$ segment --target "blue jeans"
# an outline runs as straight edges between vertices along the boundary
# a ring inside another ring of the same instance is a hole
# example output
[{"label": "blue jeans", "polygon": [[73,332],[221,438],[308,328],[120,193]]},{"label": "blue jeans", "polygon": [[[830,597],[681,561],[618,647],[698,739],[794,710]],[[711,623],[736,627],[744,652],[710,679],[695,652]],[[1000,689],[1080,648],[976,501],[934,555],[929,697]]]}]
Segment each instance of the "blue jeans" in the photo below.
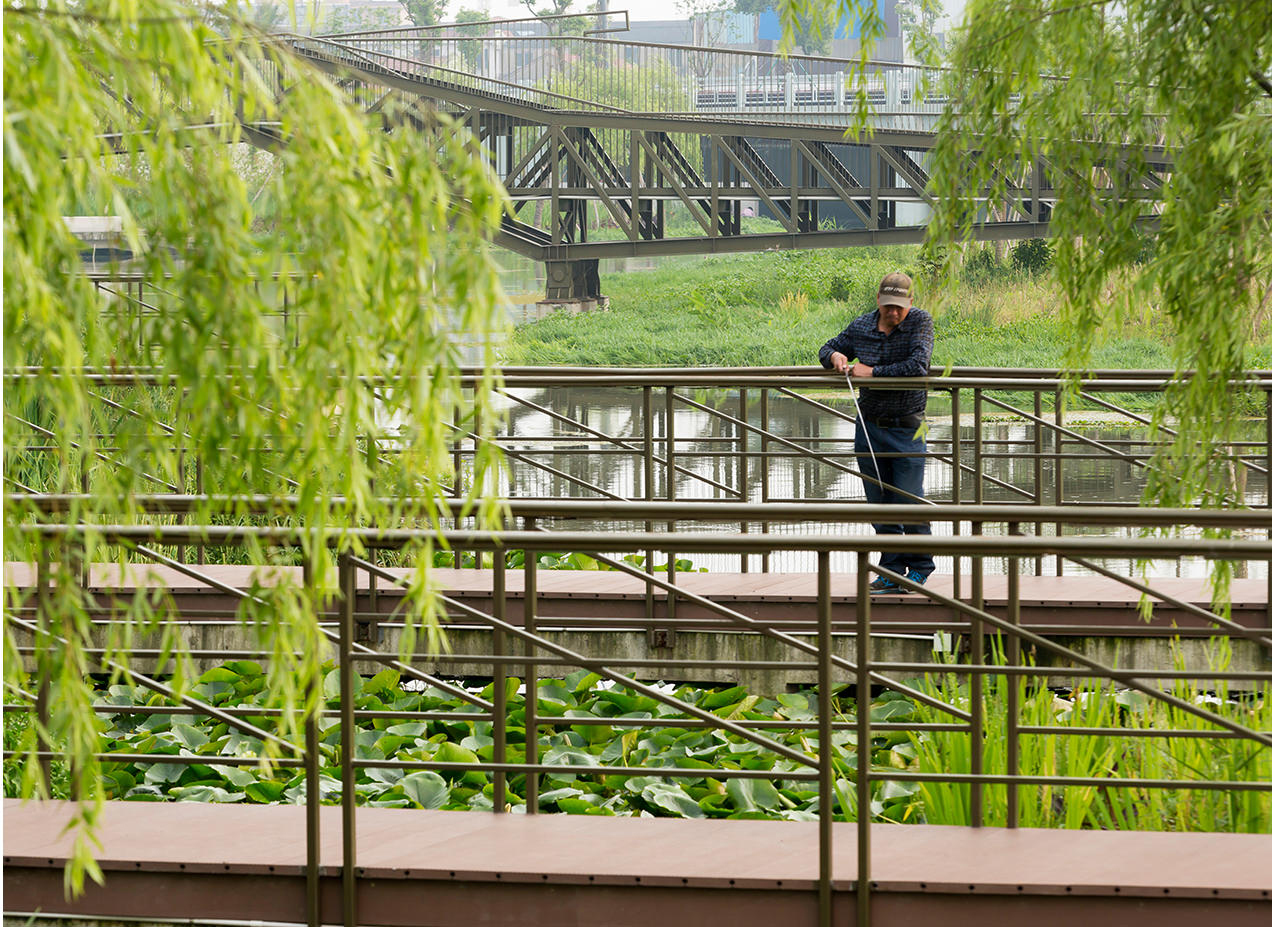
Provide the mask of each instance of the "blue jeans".
[{"label": "blue jeans", "polygon": [[[855,448],[860,472],[867,476],[876,476],[882,483],[924,499],[925,439],[913,437],[917,429],[881,427],[861,420],[856,427]],[[878,566],[902,575],[914,570],[927,577],[935,570],[935,564],[932,555],[923,550],[903,552],[883,552]],[[869,504],[901,504],[915,501],[865,479],[864,485]],[[882,535],[916,534],[929,536],[932,532],[929,524],[873,523],[876,533]],[[877,456],[877,468],[869,452],[868,440]],[[882,456],[893,453],[919,455],[894,457]]]}]

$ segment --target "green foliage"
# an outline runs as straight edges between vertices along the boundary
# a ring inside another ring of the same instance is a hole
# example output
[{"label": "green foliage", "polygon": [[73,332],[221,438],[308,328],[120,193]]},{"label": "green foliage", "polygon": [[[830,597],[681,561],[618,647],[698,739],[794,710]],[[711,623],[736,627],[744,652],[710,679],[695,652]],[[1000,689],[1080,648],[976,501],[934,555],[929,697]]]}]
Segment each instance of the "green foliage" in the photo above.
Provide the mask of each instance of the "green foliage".
[{"label": "green foliage", "polygon": [[[1052,733],[1019,736],[1020,770],[1026,774],[1077,777],[1114,777],[1227,781],[1265,781],[1271,777],[1271,750],[1252,741],[1226,738],[1175,738]],[[1265,833],[1271,829],[1271,793],[1214,790],[1022,786],[1019,790],[1019,826],[1042,827]],[[1095,728],[1166,729],[1205,732],[1218,729],[1202,718],[1135,692],[1114,690],[1097,681],[1086,681],[1063,698],[1048,688],[998,676],[984,681],[985,717],[984,770],[1005,770],[1007,740],[1004,719],[1010,685],[1018,686],[1021,725]],[[1231,697],[1224,683],[1208,694],[1196,683],[1179,682],[1172,693],[1190,703],[1211,705],[1218,714],[1258,730],[1271,730],[1270,688]],[[966,733],[933,731],[910,734],[920,771],[961,773],[971,770],[970,737]],[[970,788],[950,783],[925,782],[919,791],[928,823],[964,825],[970,822]],[[928,678],[919,689],[960,707],[969,708],[969,685],[953,676]],[[986,787],[985,823],[1005,827],[1008,811],[1006,787]],[[945,722],[951,717],[920,705],[915,720]]]},{"label": "green foliage", "polygon": [[[1062,366],[1076,372],[1089,369],[1104,329],[1119,326],[1127,313],[1112,300],[1112,287],[1133,267],[1140,268],[1130,300],[1159,300],[1169,324],[1172,367],[1186,373],[1155,411],[1154,425],[1178,421],[1178,438],[1158,449],[1147,497],[1165,506],[1243,504],[1220,446],[1230,444],[1246,397],[1226,384],[1246,368],[1246,347],[1270,322],[1272,162],[1271,90],[1272,6],[1233,0],[1205,8],[1166,0],[1108,0],[1080,5],[1067,0],[1036,0],[1012,6],[996,0],[971,0],[943,61],[945,106],[929,168],[936,206],[930,229],[931,242],[942,245],[968,239],[974,223],[1016,197],[1013,188],[1027,183],[1012,166],[1046,162],[1057,199],[1049,215],[1055,250],[1053,268],[1063,300],[1061,314],[1072,333]],[[826,20],[839,10],[862,22],[870,45],[880,18],[875,5],[856,0],[782,0],[778,5],[786,36],[795,37],[802,19]],[[1162,148],[1174,159],[1172,173],[1164,183],[1151,182],[1149,154]],[[1149,260],[1147,215],[1159,215],[1154,257]],[[958,271],[959,252],[950,248],[942,252],[950,278]]]},{"label": "green foliage", "polygon": [[[504,352],[508,363],[553,365],[722,366],[804,365],[815,363],[817,348],[848,324],[853,315],[872,308],[876,285],[885,273],[899,269],[913,272],[918,283],[918,303],[929,310],[938,285],[927,276],[918,248],[890,248],[713,257],[693,263],[667,261],[660,269],[604,277],[603,289],[611,298],[611,311],[575,315],[557,314],[516,329]],[[945,294],[944,303],[933,310],[936,320],[935,365],[1058,368],[1072,332],[1058,317],[1054,286],[1046,275],[1037,277],[995,260],[988,250],[989,271]],[[1094,366],[1106,369],[1166,369],[1171,364],[1163,317],[1149,306],[1096,348]],[[1270,339],[1258,338],[1247,347],[1247,365],[1257,370],[1270,365]],[[1144,409],[1152,397],[1145,393],[1136,398]],[[1248,415],[1260,405],[1242,405]]]},{"label": "green foliage", "polygon": [[[409,488],[428,504],[450,490],[421,475],[449,475],[449,423],[459,402],[460,332],[481,344],[498,326],[499,283],[485,243],[504,208],[504,194],[462,129],[446,122],[429,147],[411,133],[395,133],[348,105],[341,89],[242,22],[233,6],[198,8],[167,0],[121,6],[55,2],[5,6],[4,362],[7,371],[30,368],[34,375],[5,384],[6,425],[18,419],[53,448],[47,465],[22,468],[37,491],[87,494],[55,519],[69,526],[134,521],[136,495],[163,486],[193,492],[196,460],[206,493],[295,493],[315,583],[304,589],[263,583],[242,613],[272,658],[267,673],[290,730],[313,705],[307,689],[326,647],[315,620],[334,582],[328,541],[347,524],[399,522],[372,489]],[[53,690],[49,724],[22,739],[26,792],[43,791],[34,751],[52,743],[66,757],[81,823],[92,824],[104,796],[88,673],[99,668],[84,652],[92,639],[92,604],[80,579],[81,564],[133,560],[128,549],[107,546],[91,525],[43,539],[22,530],[38,516],[5,497],[5,559],[48,564],[51,594],[38,599],[33,684]],[[83,213],[118,216],[140,272],[163,294],[145,313],[125,299],[103,297],[82,274],[78,247],[62,217]],[[166,656],[178,648],[167,599],[139,597],[107,639],[108,657],[122,663],[136,633],[156,632]],[[280,140],[259,189],[250,189],[239,169],[248,134],[242,123],[264,125]],[[282,338],[258,288],[276,277],[296,281],[289,339]],[[25,682],[17,646],[16,589],[6,587],[4,679],[10,691]],[[67,877],[72,890],[93,874],[90,836],[81,829]],[[366,454],[365,438],[395,421],[396,460],[387,465]],[[428,622],[433,611],[422,580],[409,615]],[[120,385],[100,385],[86,374],[93,367],[123,375]],[[129,383],[130,371],[143,367],[158,374],[153,386]],[[477,420],[490,424],[489,389],[479,388]],[[227,515],[204,506],[189,517],[201,525]],[[476,487],[496,458],[488,449],[477,463]],[[371,392],[373,375],[395,377],[395,388]],[[482,522],[492,523],[494,502],[476,507]],[[118,133],[119,152],[102,141],[106,131]],[[254,210],[257,202],[271,203],[266,221]],[[178,659],[175,687],[187,685]]]},{"label": "green foliage", "polygon": [[1011,249],[1010,258],[1012,266],[1019,270],[1035,276],[1044,273],[1050,269],[1053,257],[1053,249],[1049,242],[1044,239],[1035,238],[1020,241]]},{"label": "green foliage", "polygon": [[418,27],[432,26],[443,22],[446,14],[447,0],[399,0],[400,5],[407,14],[412,24]]},{"label": "green foliage", "polygon": [[[1186,379],[1168,394],[1155,419],[1188,422],[1151,471],[1148,496],[1166,505],[1233,504],[1235,488],[1213,449],[1231,439],[1239,395],[1224,384],[1245,367],[1245,347],[1271,274],[1271,113],[1270,102],[1271,6],[1228,2],[1207,13],[1160,0],[1079,6],[1043,0],[1026,9],[981,0],[970,5],[948,63],[967,79],[951,87],[934,168],[941,205],[931,230],[943,239],[960,234],[974,214],[964,191],[996,184],[993,167],[1013,157],[1044,159],[1069,168],[1052,175],[1060,198],[1051,216],[1056,252],[1054,267],[1064,301],[1062,315],[1075,331],[1066,366],[1086,369],[1103,326],[1118,318],[1107,295],[1114,277],[1145,257],[1147,239],[1135,217],[1160,209],[1155,259],[1141,265],[1142,299],[1156,291],[1170,325],[1173,367],[1209,374]],[[1143,150],[1165,144],[1174,158],[1173,176],[1158,190],[1143,189]],[[975,137],[982,139],[971,172],[959,180],[950,173]],[[1111,180],[1128,198],[1121,200],[1095,192]],[[1120,174],[1100,167],[1119,156],[1125,168]],[[1041,78],[1043,66],[1068,80]]]}]

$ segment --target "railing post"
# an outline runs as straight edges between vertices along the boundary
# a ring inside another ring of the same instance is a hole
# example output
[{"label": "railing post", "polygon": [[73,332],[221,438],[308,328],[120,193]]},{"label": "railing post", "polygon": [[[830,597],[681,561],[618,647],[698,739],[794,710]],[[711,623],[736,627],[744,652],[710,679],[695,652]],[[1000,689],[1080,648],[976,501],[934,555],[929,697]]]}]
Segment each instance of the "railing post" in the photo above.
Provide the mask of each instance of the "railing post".
[{"label": "railing post", "polygon": [[[674,388],[671,384],[666,388],[665,403],[666,474],[666,498],[670,501],[675,501],[676,495],[675,446],[676,446]],[[668,582],[672,584],[676,583],[675,551],[666,550],[667,561],[666,568]],[[676,596],[672,591],[666,594],[666,618],[673,619],[676,615]],[[665,529],[671,533],[676,529],[676,521],[668,521]]]},{"label": "railing post", "polygon": [[[973,672],[969,676],[971,727],[971,772],[975,775],[983,774],[983,726],[984,722],[983,673]],[[976,387],[973,391],[974,430],[974,504],[983,504],[982,390]],[[970,621],[970,658],[972,666],[983,665],[985,645],[983,621],[972,615]],[[984,565],[982,556],[971,556],[971,602],[976,609],[983,609]],[[981,827],[984,822],[982,784],[972,781],[970,795],[971,827]],[[983,522],[972,522],[972,536],[983,536]]]},{"label": "railing post", "polygon": [[856,691],[857,767],[856,771],[857,867],[856,889],[857,927],[871,927],[871,782],[870,777],[872,749],[871,736],[871,597],[869,590],[869,553],[864,551],[856,554],[857,593],[856,598]]},{"label": "railing post", "polygon": [[339,558],[340,604],[339,639],[342,793],[342,898],[343,922],[346,927],[357,927],[356,818],[356,786],[354,764],[357,736],[354,714],[354,669],[353,665],[354,619],[356,589],[354,565],[349,554],[342,553]]},{"label": "railing post", "polygon": [[[507,763],[507,665],[502,659],[505,655],[505,633],[498,627],[494,627],[492,632],[493,670],[493,707],[492,712],[493,762],[499,766]],[[503,549],[498,548],[494,553],[493,566],[493,615],[500,623],[506,620],[506,563]],[[506,802],[506,771],[498,768],[493,775],[493,811],[498,814],[504,813]]]},{"label": "railing post", "polygon": [[[52,584],[48,545],[50,538],[41,538],[39,559],[37,565],[37,628],[53,634],[54,630],[50,625],[52,610]],[[35,709],[37,724],[41,732],[37,742],[39,751],[43,754],[52,752],[52,745],[47,735],[50,718],[50,687],[49,673],[38,665],[40,657],[36,655],[36,669],[39,682],[36,693]],[[45,755],[40,758],[39,763],[46,797],[52,797],[51,757]]]},{"label": "railing post", "polygon": [[[530,661],[526,666],[525,679],[525,725],[525,762],[534,765],[539,762],[538,743],[538,691],[539,687],[538,666]],[[537,590],[537,562],[535,550],[525,550],[524,561],[524,629],[532,634],[536,632]],[[539,775],[530,768],[525,775],[525,814],[537,814],[539,797]],[[523,654],[529,658],[535,656],[535,647],[531,640],[526,640]],[[526,518],[524,528],[528,531],[535,531],[535,518]]]},{"label": "railing post", "polygon": [[[736,426],[738,433],[737,471],[738,479],[738,496],[741,502],[749,502],[748,477],[748,430],[745,426],[748,420],[748,404],[747,387],[739,389],[738,416],[741,424]],[[741,573],[749,573],[749,555],[743,552],[740,556]],[[743,520],[740,524],[740,532],[743,536],[749,533],[749,523]]]},{"label": "railing post", "polygon": [[[651,386],[643,386],[643,415],[644,431],[643,435],[644,497],[646,501],[653,501],[655,497],[655,450],[653,393]],[[645,617],[649,621],[655,618],[655,601],[654,588],[648,582],[645,594]],[[654,573],[655,551],[649,548],[646,552],[646,572],[650,574]],[[644,528],[648,534],[652,533],[653,525],[652,521],[647,521]],[[637,222],[636,213],[633,221]]]},{"label": "railing post", "polygon": [[1273,456],[1272,452],[1273,436],[1273,396],[1272,391],[1269,387],[1266,391],[1266,445],[1265,452],[1266,484],[1266,506],[1271,507],[1273,503],[1273,476],[1272,472]]},{"label": "railing post", "polygon": [[312,686],[310,697],[314,702],[314,708],[307,716],[305,724],[306,834],[307,869],[307,927],[320,927],[321,921],[320,864],[320,810],[319,749],[319,713],[323,708],[322,687],[317,684]]},{"label": "railing post", "polygon": [[[305,747],[304,759],[305,765],[304,771],[306,787],[306,901],[307,927],[321,927],[320,865],[320,836],[319,721],[324,705],[321,676],[311,683],[307,697],[311,707],[307,712],[304,723]],[[312,595],[314,573],[311,555],[307,554],[303,563],[303,582],[307,595]]]},{"label": "railing post", "polygon": [[[1007,776],[1016,776],[1019,771],[1019,720],[1020,705],[1019,690],[1022,677],[1017,674],[1006,674],[1007,688]],[[1009,557],[1008,562],[1008,587],[1007,620],[1016,627],[1019,623],[1020,603],[1019,557]],[[1007,828],[1017,828],[1019,821],[1019,804],[1018,785],[1007,782]],[[1006,661],[1009,666],[1018,666],[1022,657],[1019,637],[1013,633],[1006,636]],[[1020,535],[1019,523],[1011,523],[1008,527],[1010,536]]]},{"label": "railing post", "polygon": [[[1039,389],[1034,392],[1034,415],[1036,419],[1033,423],[1034,495],[1034,504],[1041,507],[1044,503],[1044,468],[1043,453],[1044,449],[1041,419],[1042,415],[1042,395]],[[1039,576],[1043,575],[1043,558],[1039,553],[1035,558],[1035,575]],[[1039,520],[1035,525],[1035,533],[1039,538],[1043,532],[1043,526]]]},{"label": "railing post", "polygon": [[[770,501],[769,475],[770,468],[769,445],[768,435],[769,431],[769,388],[763,387],[760,391],[759,413],[760,417],[760,445],[759,450],[761,502],[766,503]],[[770,550],[761,555],[761,568],[764,573],[769,572],[770,562]],[[769,522],[764,521],[760,527],[763,534],[769,533]]]},{"label": "railing post", "polygon": [[828,551],[819,551],[818,556],[818,602],[819,642],[818,685],[819,761],[819,924],[823,927],[832,927],[832,724],[832,652],[830,555]]},{"label": "railing post", "polygon": [[[1063,436],[1062,432],[1064,415],[1063,404],[1063,392],[1060,386],[1055,387],[1055,408],[1054,412],[1055,430],[1053,437],[1054,452],[1053,481],[1053,504],[1057,507],[1062,505],[1063,497],[1063,463],[1062,448]],[[1055,554],[1055,576],[1063,576],[1063,554]],[[1055,537],[1062,536],[1062,523],[1057,521],[1055,525]]]},{"label": "railing post", "polygon": [[[952,482],[952,503],[957,506],[961,503],[962,481],[962,471],[961,467],[962,445],[960,431],[960,388],[954,388],[951,392],[952,396],[950,414],[951,432]],[[961,555],[954,552],[953,559],[952,597],[959,600],[961,596]],[[959,537],[961,532],[961,521],[956,519],[952,523],[953,537]],[[960,614],[954,616],[960,618]]]},{"label": "railing post", "polygon": [[[197,495],[202,495],[204,491],[203,459],[202,455],[196,455],[195,462],[195,491]],[[198,565],[204,565],[206,560],[206,552],[205,545],[201,542],[197,545],[196,554],[196,561]]]},{"label": "railing post", "polygon": [[[983,775],[983,728],[984,724],[983,673],[976,671],[969,674],[971,751],[971,774]],[[972,667],[980,667],[984,662],[985,639],[983,621],[972,614],[970,618],[970,659]],[[984,608],[983,583],[983,557],[971,556],[972,576],[971,604],[977,609]],[[983,786],[977,782],[972,782],[970,796],[971,827],[983,827]],[[972,521],[972,536],[983,536],[983,522]]]},{"label": "railing post", "polygon": [[973,412],[974,424],[973,447],[974,456],[973,461],[974,476],[973,501],[977,506],[983,503],[983,488],[984,476],[982,471],[983,461],[982,432],[982,389],[976,387],[973,391]]}]

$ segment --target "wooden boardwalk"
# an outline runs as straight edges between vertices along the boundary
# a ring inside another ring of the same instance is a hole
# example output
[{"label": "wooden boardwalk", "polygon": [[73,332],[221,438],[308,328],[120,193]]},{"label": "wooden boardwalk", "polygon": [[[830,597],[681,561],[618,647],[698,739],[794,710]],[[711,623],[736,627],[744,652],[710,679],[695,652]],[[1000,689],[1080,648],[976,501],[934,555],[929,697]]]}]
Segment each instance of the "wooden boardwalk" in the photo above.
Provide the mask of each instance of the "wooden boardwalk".
[{"label": "wooden boardwalk", "polygon": [[[686,573],[676,575],[677,587],[693,596],[673,598],[659,590],[649,599],[641,579],[617,572],[541,570],[537,572],[536,634],[576,653],[648,679],[706,684],[743,684],[757,691],[775,692],[815,682],[815,664],[786,643],[747,630],[747,622],[721,613],[722,608],[782,632],[812,640],[819,624],[815,573]],[[1139,591],[1107,577],[1020,577],[1019,622],[1026,629],[1108,665],[1147,670],[1166,669],[1181,661],[1186,669],[1207,673],[1215,661],[1208,638],[1219,633],[1216,625],[1180,605],[1157,603],[1148,622],[1139,617]],[[244,592],[252,587],[253,568],[245,566],[200,566],[198,579],[169,567],[132,568],[122,579],[118,565],[94,565],[88,578],[105,618],[114,595],[125,597],[157,580],[165,583],[185,624],[183,635],[201,670],[217,664],[219,652],[251,648],[233,617]],[[871,608],[875,660],[915,665],[933,662],[935,647],[959,651],[969,643],[970,619],[950,606],[918,594],[873,596]],[[417,659],[418,669],[442,675],[477,677],[492,675],[489,626],[451,607],[447,627],[452,653]],[[363,627],[361,638],[387,652],[398,651],[397,611],[403,591],[383,578],[372,584],[367,572],[357,572],[356,618]],[[856,576],[837,573],[831,577],[833,642],[837,656],[856,660]],[[448,598],[485,614],[493,613],[491,570],[435,569],[433,577]],[[1232,581],[1230,618],[1252,632],[1271,628],[1268,581],[1242,578]],[[1211,590],[1205,579],[1157,578],[1148,583],[1174,600],[1208,610]],[[1271,647],[1234,637],[1230,669],[1255,674],[1271,673]],[[983,580],[984,609],[993,616],[1008,618],[1008,578],[991,574]],[[524,623],[524,575],[520,569],[506,574],[506,616],[518,624]],[[1033,656],[1039,666],[1061,668],[1049,685],[1073,685],[1068,657],[1041,649]],[[25,564],[7,564],[7,573],[19,587],[33,588],[34,570]],[[265,581],[301,583],[301,568],[279,566]],[[936,573],[926,589],[951,596],[954,577]],[[965,576],[958,597],[969,602],[970,578]],[[1252,689],[1256,675],[1233,686]],[[917,672],[903,669],[889,674],[905,678]]]},{"label": "wooden boardwalk", "polygon": [[[1020,581],[1020,619],[1025,627],[1057,634],[1088,634],[1104,627],[1113,636],[1209,635],[1211,623],[1174,605],[1156,603],[1150,622],[1138,618],[1139,591],[1106,576],[1021,576]],[[545,622],[584,627],[605,622],[636,621],[640,627],[646,618],[647,598],[642,580],[619,572],[542,570],[537,573],[538,617]],[[681,573],[675,577],[678,588],[755,618],[794,628],[814,624],[817,595],[815,573]],[[107,596],[113,593],[128,595],[154,577],[168,586],[182,613],[192,617],[233,611],[238,599],[217,589],[215,583],[247,591],[254,568],[234,565],[196,566],[214,585],[163,566],[136,568],[122,579],[117,564],[92,566],[89,589]],[[903,628],[953,622],[952,609],[918,594],[873,596],[872,614],[875,625]],[[1271,628],[1269,580],[1240,578],[1231,583],[1231,617],[1247,628]],[[444,594],[475,607],[491,609],[492,571],[438,568],[432,574]],[[1208,580],[1200,578],[1152,578],[1148,585],[1174,598],[1208,609],[1212,595]],[[855,621],[856,576],[836,573],[831,582],[835,624]],[[701,605],[679,598],[673,617],[680,625],[723,627],[723,618]],[[1003,574],[983,577],[984,606],[994,615],[1006,614],[1008,580]],[[378,604],[361,597],[359,610],[392,613],[403,592],[382,579],[377,584]],[[509,570],[505,579],[511,616],[520,617],[524,595],[522,570]],[[20,588],[34,588],[34,569],[28,564],[6,563],[5,574]],[[301,583],[300,567],[276,567],[264,580]],[[954,586],[952,575],[934,574],[926,588],[951,597]],[[665,591],[656,591],[656,617],[666,623],[670,616]],[[959,598],[970,600],[970,576],[963,576]],[[356,576],[361,594],[370,590],[366,572]],[[409,571],[394,568],[388,572],[405,577]]]},{"label": "wooden boardwalk", "polygon": [[[784,927],[816,923],[818,868],[816,823],[536,816],[365,808],[357,813],[359,923],[392,927],[472,927],[477,924],[526,924],[582,927],[705,927],[716,923]],[[873,922],[981,927],[993,924],[1074,927],[1079,924],[1178,927],[1270,925],[1272,859],[1270,835],[1191,834],[873,825]],[[304,807],[109,802],[102,817],[100,861],[107,880],[75,902],[63,899],[61,870],[70,846],[68,802],[4,802],[4,909],[7,916],[71,914],[88,917],[305,923]],[[833,867],[835,923],[855,924],[856,832],[853,824],[835,824]],[[340,922],[340,808],[321,808],[322,922]]]}]

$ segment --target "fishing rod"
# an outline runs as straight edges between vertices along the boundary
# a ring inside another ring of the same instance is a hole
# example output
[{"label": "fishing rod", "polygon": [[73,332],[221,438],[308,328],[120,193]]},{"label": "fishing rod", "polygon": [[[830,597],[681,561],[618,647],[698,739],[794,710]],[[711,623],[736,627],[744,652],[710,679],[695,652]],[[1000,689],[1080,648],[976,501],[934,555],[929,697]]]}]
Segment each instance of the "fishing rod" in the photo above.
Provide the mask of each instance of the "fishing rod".
[{"label": "fishing rod", "polygon": [[883,479],[872,444],[867,421],[864,417],[859,405],[855,390],[852,384],[849,365],[844,373],[856,412],[857,427],[862,428],[873,464],[874,471],[873,475],[880,483]]}]

